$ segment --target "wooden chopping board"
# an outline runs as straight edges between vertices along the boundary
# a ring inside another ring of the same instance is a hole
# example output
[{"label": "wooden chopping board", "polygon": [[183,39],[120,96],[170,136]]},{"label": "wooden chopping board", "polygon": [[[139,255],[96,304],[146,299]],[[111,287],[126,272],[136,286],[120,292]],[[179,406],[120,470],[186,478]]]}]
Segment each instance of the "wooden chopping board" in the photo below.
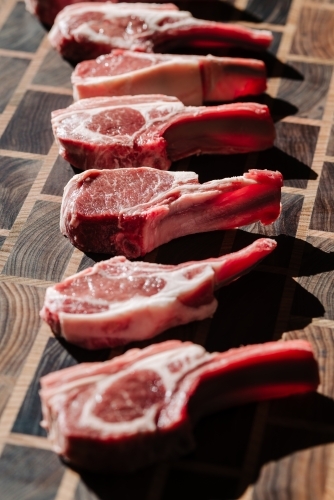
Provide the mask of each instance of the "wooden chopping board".
[{"label": "wooden chopping board", "polygon": [[114,499],[159,500],[180,499],[219,500],[237,498],[245,500],[334,500],[334,362],[334,204],[332,191],[334,186],[334,74],[334,7],[331,0],[280,0],[197,1],[178,2],[197,16],[217,20],[233,19],[246,25],[272,29],[274,36],[273,47],[264,57],[270,78],[268,92],[260,101],[268,103],[276,120],[277,138],[274,148],[261,154],[193,158],[178,164],[173,168],[195,170],[202,181],[240,174],[251,167],[277,169],[284,174],[282,217],[269,228],[257,224],[233,231],[190,236],[171,242],[147,256],[147,260],[168,263],[211,257],[241,248],[262,234],[277,238],[279,249],[256,270],[218,293],[219,306],[214,318],[171,330],[155,340],[178,338],[203,344],[211,351],[281,338],[307,338],[312,344],[319,362],[321,383],[318,393],[232,409],[203,420],[196,429],[197,450],[178,462],[164,463],[130,476],[80,475],[65,467],[52,451],[39,422],[41,415],[38,393],[40,375],[84,361],[106,359],[123,351],[89,353],[58,343],[38,316],[47,286],[91,265],[95,260],[74,249],[60,234],[58,227],[62,189],[74,173],[72,168],[58,157],[50,126],[50,111],[71,104],[70,65],[50,48],[44,28],[26,11],[22,0],[0,0],[0,357],[0,500],[79,500]]}]

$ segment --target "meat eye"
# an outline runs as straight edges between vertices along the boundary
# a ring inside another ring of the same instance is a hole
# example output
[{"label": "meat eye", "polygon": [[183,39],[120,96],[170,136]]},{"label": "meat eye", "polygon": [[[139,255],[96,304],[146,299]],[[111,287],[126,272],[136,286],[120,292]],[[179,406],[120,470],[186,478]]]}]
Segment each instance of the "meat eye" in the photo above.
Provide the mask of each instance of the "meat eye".
[{"label": "meat eye", "polygon": [[94,414],[101,419],[110,423],[129,421],[142,417],[147,409],[164,401],[166,389],[159,375],[154,370],[141,370],[123,377],[110,386],[103,394],[98,395],[96,399],[97,403],[94,409]]},{"label": "meat eye", "polygon": [[102,135],[112,136],[123,135],[132,135],[145,125],[145,120],[141,113],[137,110],[125,107],[120,107],[110,110],[103,111],[92,116],[86,126],[90,130],[98,133]]}]

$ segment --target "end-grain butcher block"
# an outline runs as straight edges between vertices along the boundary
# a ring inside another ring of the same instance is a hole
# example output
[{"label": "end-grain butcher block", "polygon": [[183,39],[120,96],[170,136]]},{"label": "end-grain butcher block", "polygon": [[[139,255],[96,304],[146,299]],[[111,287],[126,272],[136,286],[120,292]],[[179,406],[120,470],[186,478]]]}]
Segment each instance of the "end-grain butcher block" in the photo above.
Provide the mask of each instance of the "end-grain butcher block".
[{"label": "end-grain butcher block", "polygon": [[184,106],[176,97],[159,95],[140,95],[117,97],[97,97],[81,100],[64,109],[52,112],[52,128],[62,156],[74,166],[82,170],[94,168],[105,169],[146,166],[168,171],[172,162],[194,154],[219,154],[244,153],[266,149],[272,146],[275,138],[275,128],[267,106],[254,103],[237,103],[207,107]]},{"label": "end-grain butcher block", "polygon": [[242,176],[207,182],[199,185],[197,173],[189,172],[167,172],[145,167],[134,169],[100,170],[90,170],[73,177],[65,187],[61,211],[61,231],[76,247],[85,252],[105,253],[111,255],[123,255],[131,259],[144,255],[160,245],[176,238],[189,234],[234,228],[259,221],[265,224],[269,224],[276,220],[280,213],[281,187],[283,183],[282,176],[279,172],[252,170]]},{"label": "end-grain butcher block", "polygon": [[150,338],[171,327],[212,316],[216,309],[217,302],[214,296],[214,289],[229,284],[250,270],[260,261],[275,249],[276,241],[264,238],[258,240],[240,251],[216,258],[185,263],[174,266],[142,262],[132,262],[123,257],[116,257],[99,263],[47,289],[41,316],[50,326],[56,336],[61,336],[69,342],[88,349],[99,349]]},{"label": "end-grain butcher block", "polygon": [[92,59],[100,55],[109,53],[112,49],[117,48],[135,50],[145,52],[165,52],[174,47],[182,47],[186,46],[204,48],[209,51],[213,48],[234,45],[254,49],[266,49],[272,41],[272,34],[268,31],[254,30],[237,25],[202,20],[193,18],[189,11],[181,11],[173,4],[119,3],[92,3],[88,2],[68,6],[59,13],[49,35],[50,42],[64,57],[77,62],[87,59]]},{"label": "end-grain butcher block", "polygon": [[192,429],[201,416],[236,405],[315,391],[319,383],[318,368],[309,343],[300,339],[242,347],[222,353],[209,353],[201,346],[188,342],[170,341],[150,346],[142,350],[132,349],[123,355],[103,363],[85,363],[44,376],[41,380],[41,395],[43,414],[43,426],[48,430],[53,449],[72,465],[89,470],[102,472],[117,471],[131,471],[165,459],[170,459],[189,452],[196,446]]},{"label": "end-grain butcher block", "polygon": [[78,64],[72,75],[73,92],[75,100],[92,97],[149,94],[162,94],[174,96],[181,100],[185,105],[200,105],[204,102],[217,101],[231,101],[242,96],[260,94],[266,90],[266,72],[264,63],[260,60],[209,56],[158,54],[152,54],[116,49],[109,54],[101,56],[95,60],[84,61]]}]

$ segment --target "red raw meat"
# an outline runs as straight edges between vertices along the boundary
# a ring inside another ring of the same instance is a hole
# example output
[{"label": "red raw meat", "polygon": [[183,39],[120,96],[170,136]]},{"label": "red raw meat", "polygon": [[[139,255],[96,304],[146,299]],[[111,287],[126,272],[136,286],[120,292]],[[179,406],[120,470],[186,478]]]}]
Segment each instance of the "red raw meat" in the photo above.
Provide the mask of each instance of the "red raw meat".
[{"label": "red raw meat", "polygon": [[[52,26],[55,18],[58,13],[65,7],[71,4],[82,3],[82,0],[25,0],[26,7],[29,12],[37,16],[40,21],[47,26]],[[105,0],[110,1],[117,3],[117,0]],[[98,0],[90,0],[92,3]]]},{"label": "red raw meat", "polygon": [[201,416],[232,406],[315,391],[319,383],[318,368],[309,343],[302,340],[269,343],[242,347],[222,353],[209,353],[201,346],[187,342],[182,343],[174,340],[150,346],[142,350],[132,349],[123,355],[103,363],[86,363],[49,374],[41,379],[41,396],[43,412],[43,426],[47,429],[54,450],[74,466],[99,472],[118,471],[131,471],[161,460],[170,459],[189,452],[196,446],[192,429]]},{"label": "red raw meat", "polygon": [[65,187],[61,211],[61,231],[76,247],[85,252],[90,252],[123,255],[130,259],[142,256],[164,243],[187,234],[235,228],[261,220],[262,224],[271,224],[280,214],[281,187],[283,182],[282,176],[279,172],[252,170],[242,176],[212,181],[199,185],[197,174],[190,172],[166,172],[146,167],[135,169],[101,170],[90,170],[73,177]]},{"label": "red raw meat", "polygon": [[110,54],[101,56],[95,60],[85,61],[77,65],[72,75],[72,81],[75,100],[99,96],[113,96],[147,94],[163,94],[177,97],[186,105],[200,105],[204,102],[221,101],[232,101],[241,96],[260,94],[266,90],[266,72],[264,63],[260,60],[223,57],[186,55],[152,54],[116,49]]},{"label": "red raw meat", "polygon": [[205,48],[209,51],[216,47],[221,47],[235,45],[252,49],[266,49],[272,41],[272,34],[268,31],[251,29],[237,25],[202,20],[193,18],[190,12],[179,10],[174,4],[118,3],[92,3],[88,2],[67,6],[58,14],[49,35],[50,42],[64,57],[77,62],[87,59],[92,59],[109,52],[115,48],[127,49],[145,52],[165,52],[174,47],[180,47]]},{"label": "red raw meat", "polygon": [[60,148],[59,153],[73,165],[83,171],[91,168],[104,169],[147,166],[163,170],[168,170],[172,162],[194,154],[219,154],[242,153],[266,149],[272,146],[275,138],[275,129],[267,106],[254,103],[238,103],[207,107],[184,106],[176,97],[159,95],[140,95],[117,97],[98,97],[81,100],[64,109],[52,112],[52,125],[54,134]]},{"label": "red raw meat", "polygon": [[260,261],[275,249],[276,241],[269,239],[260,239],[240,251],[216,258],[185,263],[174,266],[142,262],[132,262],[123,257],[116,257],[99,263],[47,289],[41,316],[50,326],[56,336],[61,336],[69,342],[88,349],[99,349],[150,338],[171,327],[212,316],[216,309],[217,302],[214,296],[214,289],[227,285],[249,271]]}]

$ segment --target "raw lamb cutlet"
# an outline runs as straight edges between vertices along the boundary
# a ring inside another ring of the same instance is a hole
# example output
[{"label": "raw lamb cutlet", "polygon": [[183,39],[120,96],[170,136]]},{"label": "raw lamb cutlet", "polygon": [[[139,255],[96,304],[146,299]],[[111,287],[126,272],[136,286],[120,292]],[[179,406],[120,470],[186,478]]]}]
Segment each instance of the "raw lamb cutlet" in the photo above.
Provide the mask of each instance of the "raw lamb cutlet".
[{"label": "raw lamb cutlet", "polygon": [[90,170],[73,177],[65,187],[61,210],[61,232],[70,239],[71,243],[84,252],[102,253],[125,256],[130,259],[142,256],[164,243],[188,234],[236,228],[259,220],[264,224],[271,224],[280,214],[281,187],[283,183],[282,176],[279,172],[252,170],[242,176],[207,182],[199,185],[197,174],[190,172],[166,172],[146,167],[135,169],[101,170]]},{"label": "raw lamb cutlet", "polygon": [[171,327],[206,318],[212,316],[217,307],[217,301],[214,296],[214,289],[227,285],[249,271],[259,262],[276,248],[275,240],[263,238],[258,240],[240,251],[216,258],[185,263],[174,266],[142,262],[132,262],[121,256],[99,263],[47,289],[43,308],[40,315],[50,326],[56,336],[61,336],[69,342],[88,349],[100,349],[151,338]]},{"label": "raw lamb cutlet", "polygon": [[267,106],[254,103],[238,103],[207,107],[184,106],[176,97],[159,95],[140,95],[117,97],[97,97],[81,100],[64,109],[52,112],[52,127],[61,155],[74,166],[82,170],[93,168],[106,169],[147,166],[163,170],[168,170],[172,162],[194,154],[219,154],[242,153],[263,150],[272,146],[275,138],[275,129]]},{"label": "raw lamb cutlet", "polygon": [[162,94],[174,96],[181,100],[185,105],[200,105],[204,102],[221,101],[231,101],[242,96],[260,94],[266,90],[266,71],[264,62],[252,59],[204,56],[158,54],[151,54],[115,49],[110,54],[101,56],[95,60],[86,61],[79,63],[72,74],[73,93],[76,100],[86,98],[100,96],[113,96],[147,94]]},{"label": "raw lamb cutlet", "polygon": [[117,4],[109,3],[92,3],[88,2],[67,6],[58,14],[49,35],[49,39],[53,47],[57,49],[67,59],[77,62],[87,59],[92,59],[107,53],[116,48],[134,50],[144,52],[166,52],[173,47],[190,47],[210,50],[216,47],[237,46],[253,49],[266,49],[272,41],[272,32],[261,30],[254,30],[237,25],[202,20],[193,18],[190,12],[180,10],[173,4],[121,3]]},{"label": "raw lamb cutlet", "polygon": [[208,353],[201,345],[173,340],[150,346],[142,350],[132,349],[123,355],[103,363],[85,363],[41,377],[41,394],[43,417],[42,426],[48,430],[54,451],[75,467],[102,472],[116,471],[122,472],[135,470],[158,461],[174,458],[192,451],[196,445],[192,428],[202,416],[233,406],[252,402],[278,398],[315,391],[319,383],[318,368],[309,343],[303,340],[281,341],[232,349],[223,353]]}]

